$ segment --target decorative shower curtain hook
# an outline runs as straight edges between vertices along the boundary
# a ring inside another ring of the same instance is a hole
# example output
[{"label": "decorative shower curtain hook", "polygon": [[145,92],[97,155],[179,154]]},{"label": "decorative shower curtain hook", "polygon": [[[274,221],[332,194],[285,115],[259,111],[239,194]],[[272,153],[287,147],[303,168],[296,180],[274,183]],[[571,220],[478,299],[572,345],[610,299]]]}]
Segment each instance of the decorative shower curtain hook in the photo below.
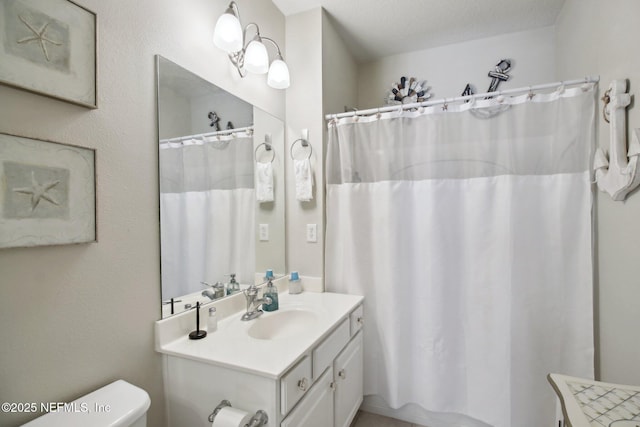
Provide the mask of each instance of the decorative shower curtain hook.
[{"label": "decorative shower curtain hook", "polygon": [[531,86],[529,86],[529,91],[527,97],[527,98],[529,101],[532,100],[535,96],[535,92],[534,94],[533,90]]},{"label": "decorative shower curtain hook", "polygon": [[444,100],[443,104],[441,108],[442,108],[442,111],[448,111],[448,102],[446,98],[444,98]]},{"label": "decorative shower curtain hook", "polygon": [[376,118],[379,119],[380,119],[382,115],[381,116],[380,108],[377,109]]}]

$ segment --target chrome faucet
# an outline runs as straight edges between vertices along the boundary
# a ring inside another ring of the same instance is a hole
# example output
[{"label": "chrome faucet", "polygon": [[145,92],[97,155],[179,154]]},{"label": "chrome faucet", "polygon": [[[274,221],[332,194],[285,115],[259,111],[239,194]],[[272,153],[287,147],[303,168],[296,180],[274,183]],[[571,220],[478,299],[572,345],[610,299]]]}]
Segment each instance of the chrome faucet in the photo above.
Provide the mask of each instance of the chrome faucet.
[{"label": "chrome faucet", "polygon": [[246,313],[242,315],[241,320],[244,321],[252,320],[258,317],[264,313],[259,307],[263,304],[272,304],[272,299],[267,296],[259,299],[257,298],[258,290],[254,283],[245,290],[243,292],[245,296],[247,305]]},{"label": "chrome faucet", "polygon": [[210,300],[214,300],[215,298],[215,296],[212,290],[208,289],[205,290],[201,292],[201,295],[204,296],[208,297]]}]

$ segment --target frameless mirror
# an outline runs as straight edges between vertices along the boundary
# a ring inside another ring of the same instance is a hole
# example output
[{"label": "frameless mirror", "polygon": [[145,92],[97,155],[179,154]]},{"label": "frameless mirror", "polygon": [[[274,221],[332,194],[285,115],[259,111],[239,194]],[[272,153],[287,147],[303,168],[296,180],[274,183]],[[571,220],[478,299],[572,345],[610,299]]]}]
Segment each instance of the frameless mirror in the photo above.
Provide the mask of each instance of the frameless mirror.
[{"label": "frameless mirror", "polygon": [[[202,304],[227,296],[254,283],[262,283],[267,269],[271,269],[276,277],[285,274],[284,179],[284,122],[246,102],[163,57],[156,55],[158,114],[162,290],[162,318],[195,306],[198,301]],[[256,167],[272,170],[274,196],[268,197],[256,190]]]}]

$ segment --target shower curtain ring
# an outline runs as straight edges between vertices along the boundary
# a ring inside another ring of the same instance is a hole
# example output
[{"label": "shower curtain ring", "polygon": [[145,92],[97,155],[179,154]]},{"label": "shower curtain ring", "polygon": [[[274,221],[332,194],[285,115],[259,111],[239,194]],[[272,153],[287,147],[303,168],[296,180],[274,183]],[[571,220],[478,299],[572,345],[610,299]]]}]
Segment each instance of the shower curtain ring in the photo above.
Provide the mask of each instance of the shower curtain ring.
[{"label": "shower curtain ring", "polygon": [[446,98],[444,98],[443,106],[441,107],[442,109],[442,111],[448,111],[448,102]]},{"label": "shower curtain ring", "polygon": [[382,118],[381,117],[380,109],[379,108],[377,109],[376,118],[378,119]]},{"label": "shower curtain ring", "polygon": [[532,100],[535,96],[535,94],[531,86],[529,86],[529,91],[527,97],[528,100]]}]

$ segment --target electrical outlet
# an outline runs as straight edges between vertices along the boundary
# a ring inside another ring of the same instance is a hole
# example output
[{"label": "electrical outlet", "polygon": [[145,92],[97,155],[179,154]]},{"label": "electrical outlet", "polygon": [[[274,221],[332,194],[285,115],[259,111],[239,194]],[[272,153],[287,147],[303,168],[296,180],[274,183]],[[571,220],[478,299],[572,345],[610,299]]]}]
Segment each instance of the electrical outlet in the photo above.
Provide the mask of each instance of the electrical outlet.
[{"label": "electrical outlet", "polygon": [[268,241],[269,239],[269,224],[259,224],[259,240],[262,241]]},{"label": "electrical outlet", "polygon": [[307,224],[307,242],[311,242],[313,243],[317,242],[317,224]]}]

